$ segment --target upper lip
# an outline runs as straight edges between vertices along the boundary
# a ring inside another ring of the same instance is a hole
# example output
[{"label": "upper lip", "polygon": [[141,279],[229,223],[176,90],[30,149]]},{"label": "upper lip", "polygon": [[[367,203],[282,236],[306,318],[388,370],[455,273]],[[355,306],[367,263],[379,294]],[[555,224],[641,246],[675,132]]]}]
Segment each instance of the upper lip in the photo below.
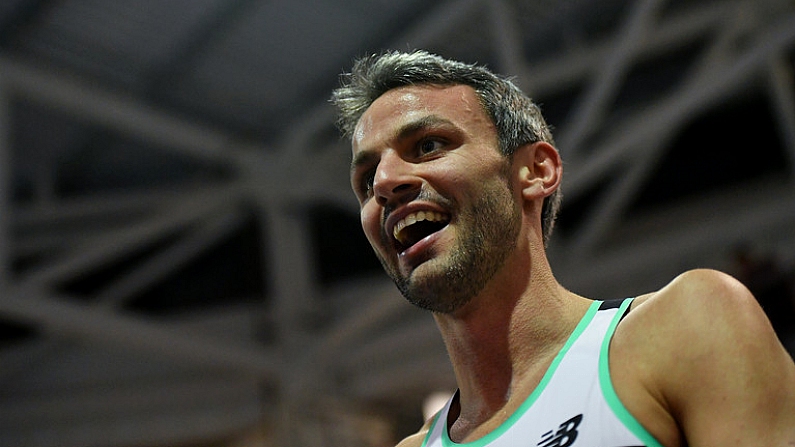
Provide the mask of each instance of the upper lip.
[{"label": "upper lip", "polygon": [[441,207],[431,202],[424,202],[415,202],[409,203],[395,210],[387,217],[383,228],[386,234],[393,242],[397,243],[393,233],[395,225],[408,215],[421,211],[431,211],[449,216],[449,213]]}]

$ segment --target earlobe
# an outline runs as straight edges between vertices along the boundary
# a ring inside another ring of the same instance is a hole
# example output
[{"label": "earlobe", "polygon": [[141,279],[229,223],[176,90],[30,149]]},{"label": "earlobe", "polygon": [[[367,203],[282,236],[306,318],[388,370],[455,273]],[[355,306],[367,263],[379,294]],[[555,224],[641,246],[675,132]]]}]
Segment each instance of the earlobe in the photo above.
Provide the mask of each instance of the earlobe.
[{"label": "earlobe", "polygon": [[525,199],[530,200],[547,197],[553,193],[560,185],[562,174],[562,161],[556,149],[546,142],[537,142],[521,148],[521,163],[519,171],[522,187],[522,192]]}]

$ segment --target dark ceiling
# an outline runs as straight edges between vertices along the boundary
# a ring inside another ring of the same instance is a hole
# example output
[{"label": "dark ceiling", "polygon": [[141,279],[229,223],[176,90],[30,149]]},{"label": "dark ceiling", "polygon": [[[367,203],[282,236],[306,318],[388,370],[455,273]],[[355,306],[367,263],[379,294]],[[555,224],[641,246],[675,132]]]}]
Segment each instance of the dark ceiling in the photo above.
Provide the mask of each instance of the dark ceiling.
[{"label": "dark ceiling", "polygon": [[795,265],[795,7],[790,0],[623,0],[275,1],[229,0],[5,0],[0,6],[0,365],[0,444],[35,446],[294,445],[365,446],[389,443],[419,426],[419,404],[429,392],[455,387],[431,317],[406,305],[385,278],[359,229],[357,205],[348,188],[348,146],[337,134],[328,96],[354,57],[387,49],[423,48],[513,75],[547,115],[566,163],[563,212],[549,253],[562,284],[594,299],[625,296],[658,287],[682,269],[703,266],[733,271],[737,247],[753,247],[753,255],[774,257],[787,272]]}]

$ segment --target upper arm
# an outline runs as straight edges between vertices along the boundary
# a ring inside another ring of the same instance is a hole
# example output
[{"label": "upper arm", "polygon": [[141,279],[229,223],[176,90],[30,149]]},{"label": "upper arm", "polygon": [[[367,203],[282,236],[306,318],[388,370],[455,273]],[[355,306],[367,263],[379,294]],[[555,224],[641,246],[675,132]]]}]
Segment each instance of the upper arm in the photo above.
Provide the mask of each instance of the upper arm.
[{"label": "upper arm", "polygon": [[795,365],[777,338],[767,318],[750,292],[733,278],[715,271],[700,270],[686,273],[648,302],[657,308],[655,312],[660,320],[651,344],[658,352],[649,352],[655,359],[654,385],[691,447],[720,445],[725,446],[756,445],[795,446]]}]

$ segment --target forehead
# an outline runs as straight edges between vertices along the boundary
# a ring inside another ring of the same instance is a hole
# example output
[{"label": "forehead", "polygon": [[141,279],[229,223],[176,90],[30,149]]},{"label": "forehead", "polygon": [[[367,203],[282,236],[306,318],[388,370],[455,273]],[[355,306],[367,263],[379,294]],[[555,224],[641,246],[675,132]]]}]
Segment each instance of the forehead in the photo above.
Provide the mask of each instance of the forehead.
[{"label": "forehead", "polygon": [[430,117],[446,120],[465,131],[475,134],[494,132],[492,122],[486,113],[475,90],[471,86],[462,85],[444,86],[426,85],[403,86],[386,92],[373,102],[360,119],[353,134],[352,142],[354,151],[371,143],[394,137],[403,127]]}]

